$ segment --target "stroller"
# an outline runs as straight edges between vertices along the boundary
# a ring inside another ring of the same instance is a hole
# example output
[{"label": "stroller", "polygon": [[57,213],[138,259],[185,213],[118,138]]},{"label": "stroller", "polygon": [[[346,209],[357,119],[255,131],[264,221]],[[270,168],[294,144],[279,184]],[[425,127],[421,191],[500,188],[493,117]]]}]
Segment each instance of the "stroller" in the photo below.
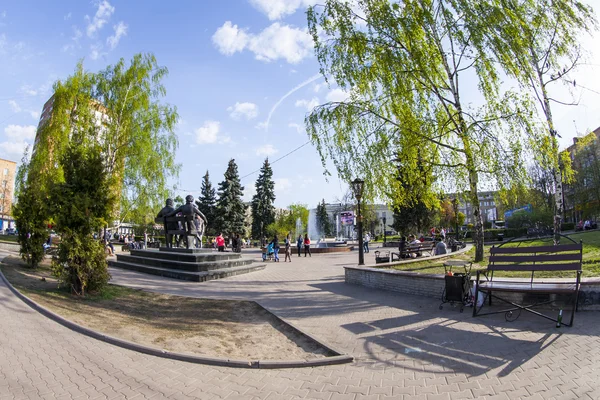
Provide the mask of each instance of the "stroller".
[{"label": "stroller", "polygon": [[274,255],[274,251],[273,247],[274,247],[273,243],[269,243],[266,248],[263,248],[262,259],[263,261],[267,261],[267,260],[271,261],[272,260]]}]

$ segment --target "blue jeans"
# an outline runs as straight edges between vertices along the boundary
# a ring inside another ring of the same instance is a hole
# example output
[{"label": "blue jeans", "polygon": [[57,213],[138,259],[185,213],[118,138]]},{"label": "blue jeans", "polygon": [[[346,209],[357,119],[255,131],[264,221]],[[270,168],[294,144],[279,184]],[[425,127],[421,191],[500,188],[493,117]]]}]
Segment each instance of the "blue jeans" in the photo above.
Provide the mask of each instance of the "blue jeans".
[{"label": "blue jeans", "polygon": [[368,242],[364,242],[364,250],[367,254],[369,251]]},{"label": "blue jeans", "polygon": [[279,261],[278,252],[279,254],[279,248],[275,248],[273,249],[274,253],[274,259],[275,261]]}]

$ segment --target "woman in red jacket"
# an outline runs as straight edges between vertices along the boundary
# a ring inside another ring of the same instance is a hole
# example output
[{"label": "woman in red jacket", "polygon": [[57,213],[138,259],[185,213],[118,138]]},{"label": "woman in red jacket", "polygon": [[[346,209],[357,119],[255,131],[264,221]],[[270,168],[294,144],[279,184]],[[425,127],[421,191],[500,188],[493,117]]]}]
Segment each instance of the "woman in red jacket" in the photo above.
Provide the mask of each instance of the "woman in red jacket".
[{"label": "woman in red jacket", "polygon": [[311,257],[310,246],[310,240],[307,233],[306,235],[305,233],[304,242],[304,254],[306,258],[307,252],[310,257]]}]

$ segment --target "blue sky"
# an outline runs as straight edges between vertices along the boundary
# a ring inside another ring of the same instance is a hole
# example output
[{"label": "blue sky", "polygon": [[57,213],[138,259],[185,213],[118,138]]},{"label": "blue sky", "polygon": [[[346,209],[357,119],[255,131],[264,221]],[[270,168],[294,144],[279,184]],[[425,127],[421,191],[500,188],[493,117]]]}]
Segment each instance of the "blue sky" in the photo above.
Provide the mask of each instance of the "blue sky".
[{"label": "blue sky", "polygon": [[[214,186],[222,179],[229,159],[235,157],[242,177],[259,169],[266,155],[273,161],[308,141],[302,122],[307,112],[315,105],[344,97],[343,91],[325,85],[312,49],[312,41],[306,32],[305,8],[316,0],[232,0],[170,3],[162,1],[133,2],[120,0],[88,1],[65,0],[58,2],[19,0],[0,4],[0,151],[0,157],[16,161],[20,160],[24,146],[32,142],[42,106],[51,94],[52,83],[71,74],[78,60],[84,59],[85,68],[95,71],[139,52],[152,52],[169,71],[166,101],[177,106],[181,120],[177,130],[180,142],[176,160],[183,165],[178,184],[181,194],[198,194],[202,176],[208,168]],[[307,145],[273,165],[277,196],[276,205],[281,207],[300,202],[314,207],[319,200],[333,201],[343,195],[346,186],[334,177],[325,180],[319,157],[312,145]],[[582,38],[582,45],[589,54],[588,63],[575,74],[578,86],[575,96],[580,102],[578,107],[553,107],[563,146],[568,146],[576,134],[600,127],[600,80],[596,79],[600,64],[597,38]],[[242,179],[250,199],[257,173]],[[589,2],[596,10],[600,9],[600,0]]]}]

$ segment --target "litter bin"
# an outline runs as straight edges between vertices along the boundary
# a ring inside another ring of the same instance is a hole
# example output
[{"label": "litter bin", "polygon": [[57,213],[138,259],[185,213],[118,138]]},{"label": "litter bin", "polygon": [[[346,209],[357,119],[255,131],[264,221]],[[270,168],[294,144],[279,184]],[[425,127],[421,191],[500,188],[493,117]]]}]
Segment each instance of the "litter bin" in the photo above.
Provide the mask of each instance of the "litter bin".
[{"label": "litter bin", "polygon": [[498,239],[498,241],[503,241],[504,235],[504,233],[498,233],[497,237]]}]

